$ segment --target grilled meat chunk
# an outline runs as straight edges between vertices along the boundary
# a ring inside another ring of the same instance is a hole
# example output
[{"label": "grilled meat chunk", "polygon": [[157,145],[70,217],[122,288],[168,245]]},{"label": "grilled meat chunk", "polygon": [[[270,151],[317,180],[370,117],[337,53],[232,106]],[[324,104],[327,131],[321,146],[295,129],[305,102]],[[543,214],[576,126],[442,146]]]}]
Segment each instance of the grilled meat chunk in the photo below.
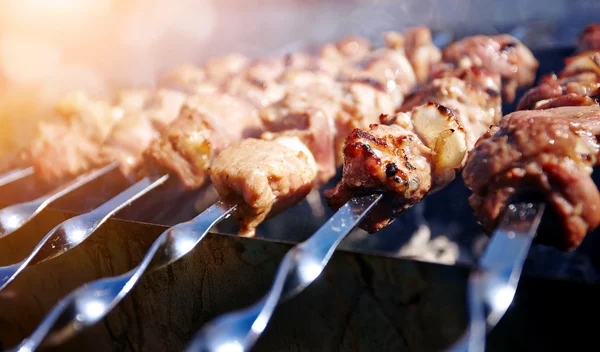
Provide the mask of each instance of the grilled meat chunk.
[{"label": "grilled meat chunk", "polygon": [[581,52],[592,50],[600,50],[600,24],[591,24],[586,27],[583,32],[580,36],[578,40],[578,50]]},{"label": "grilled meat chunk", "polygon": [[461,167],[466,151],[466,136],[450,110],[442,106],[432,103],[415,109],[412,114],[400,113],[394,118],[394,125],[371,125],[368,131],[356,129],[347,138],[344,147],[344,165],[342,179],[334,189],[325,191],[325,198],[331,207],[337,209],[354,196],[366,193],[386,192],[389,196],[372,211],[369,216],[360,226],[370,232],[374,232],[387,225],[397,216],[409,207],[421,201],[428,192],[447,185],[455,176],[455,168]]},{"label": "grilled meat chunk", "polygon": [[263,135],[262,139],[273,139],[278,136],[296,136],[310,149],[314,156],[318,165],[320,183],[326,183],[336,173],[336,165],[334,143],[336,118],[339,113],[339,106],[340,94],[338,84],[328,75],[322,72],[302,71],[289,71],[283,80],[287,88],[285,95],[279,102],[260,111],[260,116],[266,128],[269,132]]},{"label": "grilled meat chunk", "polygon": [[278,82],[279,78],[284,74],[286,68],[284,60],[279,58],[272,58],[268,59],[257,60],[249,65],[243,70],[226,82],[224,90],[235,96],[242,97],[250,102],[257,107],[265,107],[281,99],[285,92],[284,86]]},{"label": "grilled meat chunk", "polygon": [[120,98],[119,105],[125,109],[125,116],[114,128],[101,149],[100,156],[103,164],[114,161],[119,161],[121,171],[126,177],[131,177],[134,171],[143,160],[143,153],[154,139],[157,139],[160,135],[177,117],[185,99],[185,95],[179,92],[167,90],[160,90],[153,93],[145,91],[135,91],[123,92]]},{"label": "grilled meat chunk", "polygon": [[538,86],[528,90],[520,100],[517,109],[520,110],[543,109],[564,106],[573,106],[577,105],[582,106],[599,104],[600,98],[600,51],[588,51],[576,55],[565,60],[566,66],[558,76],[554,75],[548,75],[542,78]]},{"label": "grilled meat chunk", "polygon": [[57,103],[54,109],[55,114],[52,119],[39,124],[37,135],[30,149],[31,162],[36,171],[35,176],[42,182],[53,185],[75,176],[97,165],[100,149],[115,125],[124,117],[124,110],[101,100],[94,100],[79,91],[68,95],[62,100]]},{"label": "grilled meat chunk", "polygon": [[329,43],[324,45],[319,52],[319,57],[322,69],[333,76],[337,76],[344,68],[357,63],[365,59],[372,49],[371,43],[366,38],[355,36],[350,36],[336,43]]},{"label": "grilled meat chunk", "polygon": [[432,39],[432,35],[430,29],[426,27],[416,27],[405,30],[403,33],[393,32],[384,33],[384,39],[388,47],[396,49],[403,47],[414,71],[418,84],[424,84],[429,80],[432,68],[441,60],[442,55],[440,49],[433,44]]},{"label": "grilled meat chunk", "polygon": [[597,139],[600,135],[600,106],[585,106],[581,107],[562,107],[543,110],[518,111],[504,117],[500,125],[479,141],[468,159],[463,175],[466,184],[473,192],[470,203],[478,219],[485,229],[491,231],[497,224],[510,198],[523,192],[539,194],[552,208],[552,216],[546,216],[546,222],[538,231],[539,240],[565,250],[573,249],[582,241],[586,233],[597,227],[600,222],[600,194],[591,177],[592,167],[597,164],[600,149]]},{"label": "grilled meat chunk", "polygon": [[215,159],[210,170],[211,181],[222,199],[238,206],[234,215],[240,227],[239,234],[243,236],[254,236],[256,227],[268,217],[276,214],[303,200],[312,188],[317,176],[317,167],[312,154],[300,140],[294,137],[280,137],[270,141],[255,139],[247,139],[233,144],[223,150]]},{"label": "grilled meat chunk", "polygon": [[600,100],[600,83],[597,76],[593,73],[589,72],[584,72],[558,79],[557,75],[550,75],[543,78],[538,86],[528,90],[523,96],[519,102],[516,110],[525,110],[544,109],[565,106],[576,106],[597,105]]},{"label": "grilled meat chunk", "polygon": [[464,68],[477,67],[490,72],[499,74],[502,79],[502,86],[504,99],[509,102],[513,101],[518,87],[531,85],[534,81],[536,72],[539,64],[530,50],[515,38],[509,35],[488,36],[478,35],[476,36],[468,37],[451,44],[443,50],[443,57],[444,65],[440,65],[438,70],[447,70],[450,63],[452,67]]},{"label": "grilled meat chunk", "polygon": [[250,60],[248,57],[238,53],[234,53],[223,56],[206,59],[202,68],[208,80],[215,82],[221,83],[235,74],[240,72],[249,64]]},{"label": "grilled meat chunk", "polygon": [[189,64],[183,64],[173,70],[166,73],[159,78],[159,87],[170,90],[180,91],[189,95],[207,93],[215,93],[219,88],[219,82],[210,81],[206,72],[202,68]]},{"label": "grilled meat chunk", "polygon": [[201,186],[206,182],[208,175],[208,170],[214,157],[229,144],[244,138],[259,136],[263,129],[262,124],[253,107],[244,101],[227,94],[202,94],[187,98],[177,118],[159,138],[151,143],[148,149],[144,152],[144,156],[147,172],[155,174],[168,172],[176,175],[183,186],[190,189],[195,189]]},{"label": "grilled meat chunk", "polygon": [[501,117],[502,104],[500,94],[500,79],[498,75],[475,68],[447,71],[440,78],[436,78],[428,84],[418,89],[407,98],[400,110],[408,112],[416,107],[430,102],[434,102],[452,110],[456,119],[463,128],[467,136],[467,147],[470,151],[476,142],[487,130],[491,126],[497,124]]}]

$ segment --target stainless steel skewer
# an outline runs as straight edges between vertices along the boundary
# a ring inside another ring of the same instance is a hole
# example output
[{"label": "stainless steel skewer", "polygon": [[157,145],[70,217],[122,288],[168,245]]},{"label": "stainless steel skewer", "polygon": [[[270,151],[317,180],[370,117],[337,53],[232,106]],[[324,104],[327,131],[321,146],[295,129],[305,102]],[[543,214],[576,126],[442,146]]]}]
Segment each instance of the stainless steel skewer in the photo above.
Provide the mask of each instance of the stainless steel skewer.
[{"label": "stainless steel skewer", "polygon": [[0,187],[4,186],[8,184],[24,178],[33,174],[34,174],[35,170],[33,166],[28,167],[20,169],[14,169],[4,173],[0,175]]},{"label": "stainless steel skewer", "polygon": [[0,291],[7,287],[27,266],[36,264],[59,256],[74,248],[85,240],[93,233],[109,218],[117,212],[140,197],[162,184],[168,179],[168,174],[158,179],[154,180],[148,177],[139,181],[113,198],[91,211],[69,219],[56,226],[40,241],[29,255],[22,261],[8,266],[0,267]]},{"label": "stainless steel skewer", "polygon": [[119,276],[104,278],[85,284],[61,300],[46,316],[30,337],[24,340],[13,350],[23,352],[30,352],[36,350],[45,339],[48,334],[52,333],[49,338],[52,343],[59,343],[72,336],[83,329],[96,323],[108,314],[130,291],[146,271],[150,269],[158,269],[176,261],[192,250],[205,236],[212,227],[229,216],[236,206],[227,206],[223,201],[218,201],[208,209],[190,221],[178,224],[168,229],[157,238],[139,265],[126,273]]},{"label": "stainless steel skewer", "polygon": [[321,273],[341,241],[381,199],[383,195],[370,195],[351,199],[341,208],[312,236],[304,242],[292,248],[283,259],[270,290],[259,302],[245,309],[224,315],[207,324],[194,339],[186,351],[247,351],[253,346],[266,327],[278,303],[283,299],[287,299],[299,293],[314,281]]},{"label": "stainless steel skewer", "polygon": [[545,203],[536,203],[523,202],[509,204],[498,227],[494,232],[490,241],[476,268],[469,276],[468,299],[468,306],[470,314],[470,322],[467,333],[463,337],[450,351],[484,352],[485,348],[486,334],[498,323],[513,301],[524,263],[545,209]]},{"label": "stainless steel skewer", "polygon": [[0,210],[0,238],[7,236],[20,228],[43,210],[51,203],[64,196],[70,192],[110,172],[119,166],[119,162],[114,162],[102,168],[89,172],[74,179],[66,184],[43,196],[33,200],[9,206]]}]

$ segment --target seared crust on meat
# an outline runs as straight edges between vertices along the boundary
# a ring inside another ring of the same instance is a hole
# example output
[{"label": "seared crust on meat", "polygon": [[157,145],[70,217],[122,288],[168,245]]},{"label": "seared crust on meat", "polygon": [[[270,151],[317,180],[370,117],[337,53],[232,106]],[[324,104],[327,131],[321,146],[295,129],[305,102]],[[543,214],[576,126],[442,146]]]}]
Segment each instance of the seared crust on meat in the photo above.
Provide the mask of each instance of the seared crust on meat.
[{"label": "seared crust on meat", "polygon": [[431,103],[414,109],[413,114],[399,113],[392,119],[388,119],[393,125],[371,125],[368,130],[355,129],[347,138],[344,147],[344,163],[342,179],[334,189],[325,191],[325,199],[335,210],[356,195],[381,192],[387,195],[362,223],[360,227],[370,232],[374,232],[387,225],[407,208],[421,201],[427,193],[445,186],[455,178],[455,169],[461,168],[466,152],[466,136],[451,110],[437,104]]},{"label": "seared crust on meat", "polygon": [[338,183],[334,189],[325,191],[324,195],[329,205],[336,209],[340,207],[354,196],[362,193],[391,192],[396,196],[383,203],[371,212],[369,218],[361,223],[361,228],[372,233],[385,226],[392,221],[396,214],[422,199],[431,187],[431,164],[433,157],[432,151],[421,143],[417,135],[413,132],[396,125],[389,126],[379,125],[371,125],[367,132],[356,128],[347,138],[344,147],[344,164],[342,180]]},{"label": "seared crust on meat", "polygon": [[499,128],[492,131],[478,142],[474,150],[469,156],[463,175],[466,184],[473,192],[470,202],[478,219],[486,230],[491,231],[497,224],[504,209],[511,197],[525,191],[533,191],[541,195],[552,207],[555,223],[550,231],[539,230],[537,236],[543,241],[565,250],[576,248],[587,233],[600,224],[600,194],[590,176],[593,166],[598,163],[599,149],[597,139],[600,135],[600,106],[586,106],[584,107],[563,107],[544,110],[520,111],[508,115],[504,117]]}]

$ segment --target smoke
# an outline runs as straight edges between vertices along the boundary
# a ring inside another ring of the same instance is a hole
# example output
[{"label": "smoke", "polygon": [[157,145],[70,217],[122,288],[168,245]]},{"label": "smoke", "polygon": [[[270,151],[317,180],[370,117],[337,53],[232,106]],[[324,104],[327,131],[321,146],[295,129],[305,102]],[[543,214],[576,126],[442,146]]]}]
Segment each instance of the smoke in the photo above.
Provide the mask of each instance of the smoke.
[{"label": "smoke", "polygon": [[[66,92],[80,89],[100,97],[107,96],[116,87],[130,87],[153,86],[158,75],[164,70],[184,62],[192,61],[200,53],[215,26],[215,12],[211,0],[181,0],[177,1],[161,0],[7,0],[0,3],[0,130],[4,138],[7,131],[15,133],[4,140],[21,139],[31,128],[30,122],[41,117],[40,106],[48,106]],[[26,111],[34,103],[37,107]]]}]

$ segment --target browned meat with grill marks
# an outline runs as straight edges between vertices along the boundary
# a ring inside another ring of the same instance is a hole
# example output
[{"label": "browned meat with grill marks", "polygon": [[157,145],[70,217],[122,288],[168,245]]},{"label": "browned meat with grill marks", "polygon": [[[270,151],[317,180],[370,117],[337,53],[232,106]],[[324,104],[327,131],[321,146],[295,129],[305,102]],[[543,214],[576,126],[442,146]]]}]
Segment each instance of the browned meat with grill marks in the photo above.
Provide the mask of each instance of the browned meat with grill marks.
[{"label": "browned meat with grill marks", "polygon": [[580,52],[592,50],[600,50],[600,24],[591,24],[586,27],[581,35],[578,40],[578,49]]},{"label": "browned meat with grill marks", "polygon": [[444,65],[440,65],[440,70],[446,70],[448,64],[460,68],[478,67],[490,72],[499,74],[502,79],[502,87],[504,99],[509,102],[514,100],[516,89],[520,86],[527,86],[533,84],[539,64],[530,50],[515,38],[509,35],[487,36],[479,35],[468,37],[451,44],[443,50],[443,57]]},{"label": "browned meat with grill marks", "polygon": [[515,112],[504,117],[500,125],[479,141],[468,159],[463,175],[466,184],[473,192],[470,202],[476,216],[484,228],[489,231],[493,230],[511,197],[527,192],[539,194],[551,207],[551,216],[547,216],[538,232],[539,241],[567,250],[577,247],[587,233],[600,225],[600,194],[591,177],[592,167],[598,164],[600,128],[600,106],[577,106]]},{"label": "browned meat with grill marks", "polygon": [[254,236],[256,227],[268,216],[273,216],[303,200],[313,187],[317,173],[317,167],[311,153],[301,141],[294,137],[280,137],[270,141],[255,139],[247,139],[233,144],[223,150],[215,159],[210,169],[210,175],[212,183],[223,200],[239,205],[234,215],[240,227],[239,234],[243,236]]},{"label": "browned meat with grill marks", "polygon": [[595,74],[587,72],[565,77],[560,79],[554,75],[550,75],[543,78],[538,86],[528,90],[523,96],[519,102],[516,110],[528,110],[552,108],[561,106],[590,105],[597,104],[597,100],[600,95],[600,82]]},{"label": "browned meat with grill marks", "polygon": [[114,161],[119,161],[122,174],[130,178],[143,160],[143,153],[154,139],[158,138],[177,117],[185,99],[185,95],[179,92],[167,90],[159,90],[155,92],[141,91],[126,91],[121,94],[118,105],[125,109],[125,116],[113,129],[109,137],[102,147],[100,154],[101,163],[108,163]]},{"label": "browned meat with grill marks", "polygon": [[374,232],[387,225],[408,207],[421,201],[428,192],[446,186],[455,176],[455,169],[460,167],[466,151],[466,137],[450,110],[442,106],[432,103],[415,109],[412,114],[398,113],[393,120],[393,125],[371,125],[367,131],[356,129],[348,136],[344,145],[344,163],[342,179],[334,189],[327,190],[324,195],[329,205],[336,209],[340,207],[354,196],[366,193],[386,192],[389,196],[378,205],[362,223],[360,227],[370,232]]},{"label": "browned meat with grill marks", "polygon": [[208,170],[214,157],[229,144],[244,138],[259,136],[263,129],[262,124],[253,107],[244,101],[226,94],[202,94],[187,98],[177,118],[162,135],[159,139],[153,141],[143,155],[148,173],[171,173],[177,176],[182,185],[190,189],[194,189],[204,185],[208,176]]},{"label": "browned meat with grill marks", "polygon": [[600,99],[600,51],[595,52],[585,52],[566,59],[566,66],[559,76],[553,75],[548,75],[542,78],[537,86],[528,90],[520,100],[517,109],[521,110],[544,109],[563,106],[573,106],[577,105],[582,106],[599,104]]},{"label": "browned meat with grill marks", "polygon": [[452,110],[455,116],[467,135],[467,149],[472,149],[475,143],[487,130],[491,126],[497,124],[502,115],[501,111],[502,103],[500,95],[500,79],[498,75],[475,68],[469,68],[445,72],[440,78],[436,78],[428,84],[418,89],[407,98],[401,109],[407,112],[428,102],[434,102]]},{"label": "browned meat with grill marks", "polygon": [[124,110],[119,107],[115,107],[107,102],[92,99],[79,91],[68,95],[56,104],[54,110],[54,116],[48,121],[41,122],[38,126],[37,135],[30,149],[31,162],[35,169],[35,174],[39,181],[52,185],[57,184],[84,172],[97,165],[100,148],[115,126],[124,117]]}]

